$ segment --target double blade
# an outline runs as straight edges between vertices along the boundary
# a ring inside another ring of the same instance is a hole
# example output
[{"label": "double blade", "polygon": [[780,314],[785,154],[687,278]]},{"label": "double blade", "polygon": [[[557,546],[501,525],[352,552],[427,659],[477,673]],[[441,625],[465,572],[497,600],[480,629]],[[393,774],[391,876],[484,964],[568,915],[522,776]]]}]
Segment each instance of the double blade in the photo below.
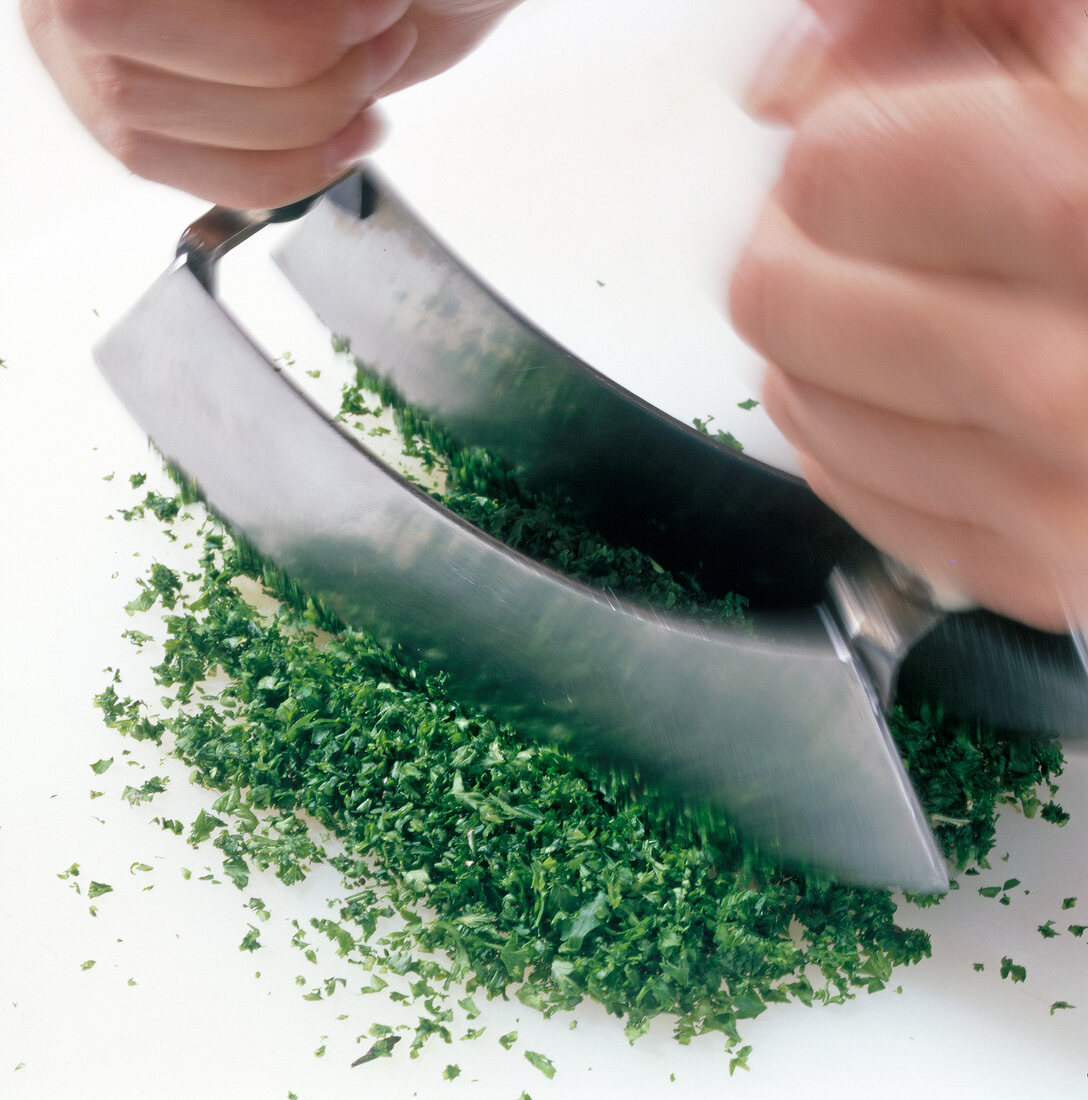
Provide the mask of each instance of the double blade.
[{"label": "double blade", "polygon": [[811,606],[828,598],[827,579],[836,571],[844,580],[829,600],[887,705],[897,687],[969,717],[980,717],[1010,728],[1076,739],[1088,736],[1088,672],[1072,637],[1037,632],[986,612],[946,615],[924,600],[903,599],[868,543],[818,500],[801,480],[736,452],[670,417],[609,380],[544,334],[478,279],[377,176],[363,171],[344,179],[295,230],[275,256],[288,278],[332,332],[346,339],[356,357],[412,404],[432,416],[463,443],[479,445],[509,463],[525,485],[568,495],[589,523],[614,538],[640,546],[669,568],[694,573],[708,592],[741,591],[757,608]]},{"label": "double blade", "polygon": [[164,275],[95,350],[99,365],[114,390],[164,455],[197,481],[210,505],[247,539],[347,621],[444,670],[458,696],[538,737],[558,738],[578,750],[621,759],[669,790],[725,808],[741,832],[787,862],[820,868],[849,881],[936,893],[948,887],[945,869],[866,678],[833,628],[814,613],[751,633],[715,628],[618,602],[558,576],[486,537],[398,476],[295,389],[224,311],[183,259]]}]

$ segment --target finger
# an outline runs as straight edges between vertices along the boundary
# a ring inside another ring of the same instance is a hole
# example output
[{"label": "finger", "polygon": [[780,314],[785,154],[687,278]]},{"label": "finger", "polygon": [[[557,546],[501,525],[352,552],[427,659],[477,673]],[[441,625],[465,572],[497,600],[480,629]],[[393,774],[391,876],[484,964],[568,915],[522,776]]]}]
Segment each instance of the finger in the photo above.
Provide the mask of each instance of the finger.
[{"label": "finger", "polygon": [[794,125],[819,102],[841,90],[874,82],[899,82],[947,72],[990,56],[986,46],[948,4],[935,0],[903,0],[893,5],[866,0],[839,0],[833,3],[809,3],[807,17],[803,12],[771,48],[746,95],[746,108],[761,117]]},{"label": "finger", "polygon": [[469,53],[509,10],[522,0],[415,0],[407,17],[418,31],[417,45],[409,61],[380,91],[383,97],[445,71]]},{"label": "finger", "polygon": [[1055,86],[1044,80],[1020,81],[998,74],[963,81],[868,87],[833,96],[804,117],[788,154],[777,192],[780,203],[805,233],[826,247],[861,258],[925,270],[1023,279],[1063,288],[1081,297],[1088,286],[1088,126]]},{"label": "finger", "polygon": [[369,109],[352,120],[333,138],[307,148],[269,151],[232,149],[187,143],[145,132],[130,132],[125,147],[110,149],[131,171],[147,179],[180,189],[215,203],[239,209],[268,209],[286,205],[320,190],[346,171],[356,160],[377,144],[382,128],[375,112]]},{"label": "finger", "polygon": [[121,58],[207,81],[265,87],[287,87],[307,82],[333,66],[347,51],[387,30],[407,12],[410,0],[307,0],[303,4],[278,0],[150,0],[54,0],[66,32],[75,35],[85,51]]},{"label": "finger", "polygon": [[1081,546],[1088,550],[1088,476],[1055,470],[1036,456],[987,431],[952,427],[903,417],[797,382],[771,366],[763,392],[767,411],[789,441],[836,479],[940,519],[1006,532],[1007,540],[1027,548],[1034,546]]},{"label": "finger", "polygon": [[298,88],[254,88],[199,80],[126,61],[115,62],[111,98],[103,110],[112,127],[145,132],[187,143],[253,150],[288,150],[317,144],[336,135],[375,98],[379,88],[393,76],[408,57],[417,38],[413,26],[402,21],[372,40],[350,50],[334,67]]},{"label": "finger", "polygon": [[1067,627],[1071,601],[1077,599],[1060,578],[1061,570],[1048,555],[1046,546],[1027,551],[1008,542],[988,528],[942,518],[906,506],[837,478],[811,459],[802,459],[802,472],[817,495],[875,545],[938,586],[963,593],[979,605],[1044,630],[1063,631]]},{"label": "finger", "polygon": [[990,27],[1004,30],[1004,41],[1019,46],[1020,55],[1059,83],[1075,99],[1082,103],[1088,102],[1088,12],[1081,0],[945,0],[959,6],[972,26],[981,32]]},{"label": "finger", "polygon": [[795,379],[897,414],[941,424],[983,428],[1033,449],[1057,466],[1079,472],[1088,469],[1088,352],[1088,322],[1074,305],[1055,304],[1010,285],[897,270],[837,255],[817,246],[771,201],[737,267],[729,296],[734,327],[761,355]]}]

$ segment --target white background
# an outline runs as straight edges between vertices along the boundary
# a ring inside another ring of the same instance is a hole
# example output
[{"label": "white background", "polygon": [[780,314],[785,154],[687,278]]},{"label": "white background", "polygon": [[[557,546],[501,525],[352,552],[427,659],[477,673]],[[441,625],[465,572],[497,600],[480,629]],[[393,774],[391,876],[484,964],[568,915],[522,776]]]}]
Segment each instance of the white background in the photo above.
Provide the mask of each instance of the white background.
[{"label": "white background", "polygon": [[[882,1096],[1088,1097],[1088,940],[1041,938],[1039,923],[1088,923],[1088,762],[1072,759],[1061,798],[1074,820],[1063,830],[1009,815],[1002,825],[992,870],[931,911],[902,917],[933,932],[933,959],[896,977],[903,988],[830,1009],[777,1006],[746,1028],[753,1068],[732,1078],[715,1039],[678,1048],[663,1025],[630,1048],[617,1022],[588,1007],[574,1030],[513,1005],[487,1005],[482,1039],[351,1069],[358,1034],[394,1015],[374,996],[303,1002],[295,974],[312,986],[339,969],[330,951],[314,967],[288,946],[292,920],[324,915],[324,899],[340,893],[335,878],[319,874],[291,891],[257,878],[246,892],[198,881],[212,857],[149,823],[156,813],[188,821],[211,800],[151,746],[126,743],[103,726],[90,701],[116,665],[135,677],[145,663],[119,636],[135,624],[121,610],[158,543],[108,514],[131,502],[126,475],[154,467],[143,439],[96,377],[89,347],[166,265],[179,230],[204,208],[198,201],[128,178],[71,121],[24,44],[12,4],[0,16],[0,454],[0,1098],[225,1097],[241,1100],[435,1097],[685,1097]],[[762,456],[789,460],[757,412],[737,413],[735,404],[756,392],[758,372],[722,321],[719,307],[730,255],[771,175],[781,137],[755,129],[735,105],[735,91],[769,27],[788,7],[763,0],[626,0],[618,26],[615,0],[533,0],[463,68],[392,103],[392,135],[380,158],[389,173],[460,251],[518,304],[586,358],[683,418],[713,413]],[[289,350],[307,365],[328,359],[325,341],[268,270],[260,237],[224,292],[274,355]],[[256,955],[236,949],[254,916],[242,906],[250,894],[263,897],[272,913]],[[154,775],[170,776],[170,792],[140,810],[123,803],[119,790]],[[98,917],[59,874],[72,864],[115,890],[97,901]],[[1022,879],[1008,908],[976,895],[975,886]],[[525,1048],[549,1054],[559,1069],[550,1083],[521,1058]],[[1004,954],[1028,968],[1023,985],[999,979]],[[509,1053],[494,1038],[515,1028],[521,1039]],[[455,1061],[464,1072],[454,1083],[441,1080],[442,1067]],[[99,778],[88,765],[112,755],[116,764]],[[1057,999],[1081,1006],[1049,1016]]]}]

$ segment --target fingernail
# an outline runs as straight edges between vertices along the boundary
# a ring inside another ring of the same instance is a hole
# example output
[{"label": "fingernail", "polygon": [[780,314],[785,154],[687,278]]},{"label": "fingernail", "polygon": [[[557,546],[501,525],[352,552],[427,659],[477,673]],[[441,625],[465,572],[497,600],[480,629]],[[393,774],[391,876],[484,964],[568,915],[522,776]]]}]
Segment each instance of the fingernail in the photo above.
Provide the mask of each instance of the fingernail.
[{"label": "fingernail", "polygon": [[790,109],[814,83],[821,67],[829,39],[824,25],[807,11],[794,20],[786,31],[772,46],[764,57],[743,96],[743,106],[753,116],[771,121],[786,121],[791,113]]}]

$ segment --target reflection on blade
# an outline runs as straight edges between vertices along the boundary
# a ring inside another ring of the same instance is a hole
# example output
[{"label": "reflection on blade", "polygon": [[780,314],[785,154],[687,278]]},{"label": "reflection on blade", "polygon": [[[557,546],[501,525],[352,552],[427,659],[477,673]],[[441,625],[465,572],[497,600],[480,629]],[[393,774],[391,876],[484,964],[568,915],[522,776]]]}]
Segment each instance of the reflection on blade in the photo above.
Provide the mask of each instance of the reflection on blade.
[{"label": "reflection on blade", "polygon": [[369,630],[446,671],[457,694],[530,733],[572,741],[575,748],[629,761],[648,779],[726,808],[744,834],[790,861],[821,867],[849,881],[936,892],[947,888],[945,870],[884,724],[848,654],[815,619],[776,630],[769,642],[624,605],[563,579],[480,534],[394,474],[294,389],[179,261],[97,348],[98,362],[112,386],[161,451],[197,481],[211,505],[258,548],[353,625]]},{"label": "reflection on blade", "polygon": [[[549,338],[479,280],[379,178],[358,171],[339,183],[293,231],[276,256],[287,277],[332,332],[349,340],[353,353],[407,401],[437,420],[463,444],[481,446],[513,467],[524,485],[569,495],[593,528],[646,550],[668,568],[693,573],[708,592],[742,591],[756,607],[793,607],[821,602],[832,568],[873,557],[875,552],[797,479],[717,444],[618,386]],[[904,644],[876,653],[879,664],[870,666],[885,689],[899,681],[911,694],[969,718],[984,718],[1009,728],[1072,739],[1088,738],[1088,674],[1071,638],[1041,634],[988,613],[947,615],[929,606],[920,617],[893,597],[891,607],[867,598],[861,609],[865,618],[887,619]],[[922,620],[938,629],[918,631]]]},{"label": "reflection on blade", "polygon": [[334,335],[348,339],[353,353],[409,403],[435,418],[461,442],[485,448],[511,466],[525,486],[567,494],[599,531],[647,550],[669,568],[696,573],[706,590],[741,591],[760,605],[789,606],[819,602],[830,567],[863,541],[798,479],[726,448],[644,402],[562,348],[480,282],[386,186],[358,173],[342,182],[292,232],[275,256],[290,281]]}]

